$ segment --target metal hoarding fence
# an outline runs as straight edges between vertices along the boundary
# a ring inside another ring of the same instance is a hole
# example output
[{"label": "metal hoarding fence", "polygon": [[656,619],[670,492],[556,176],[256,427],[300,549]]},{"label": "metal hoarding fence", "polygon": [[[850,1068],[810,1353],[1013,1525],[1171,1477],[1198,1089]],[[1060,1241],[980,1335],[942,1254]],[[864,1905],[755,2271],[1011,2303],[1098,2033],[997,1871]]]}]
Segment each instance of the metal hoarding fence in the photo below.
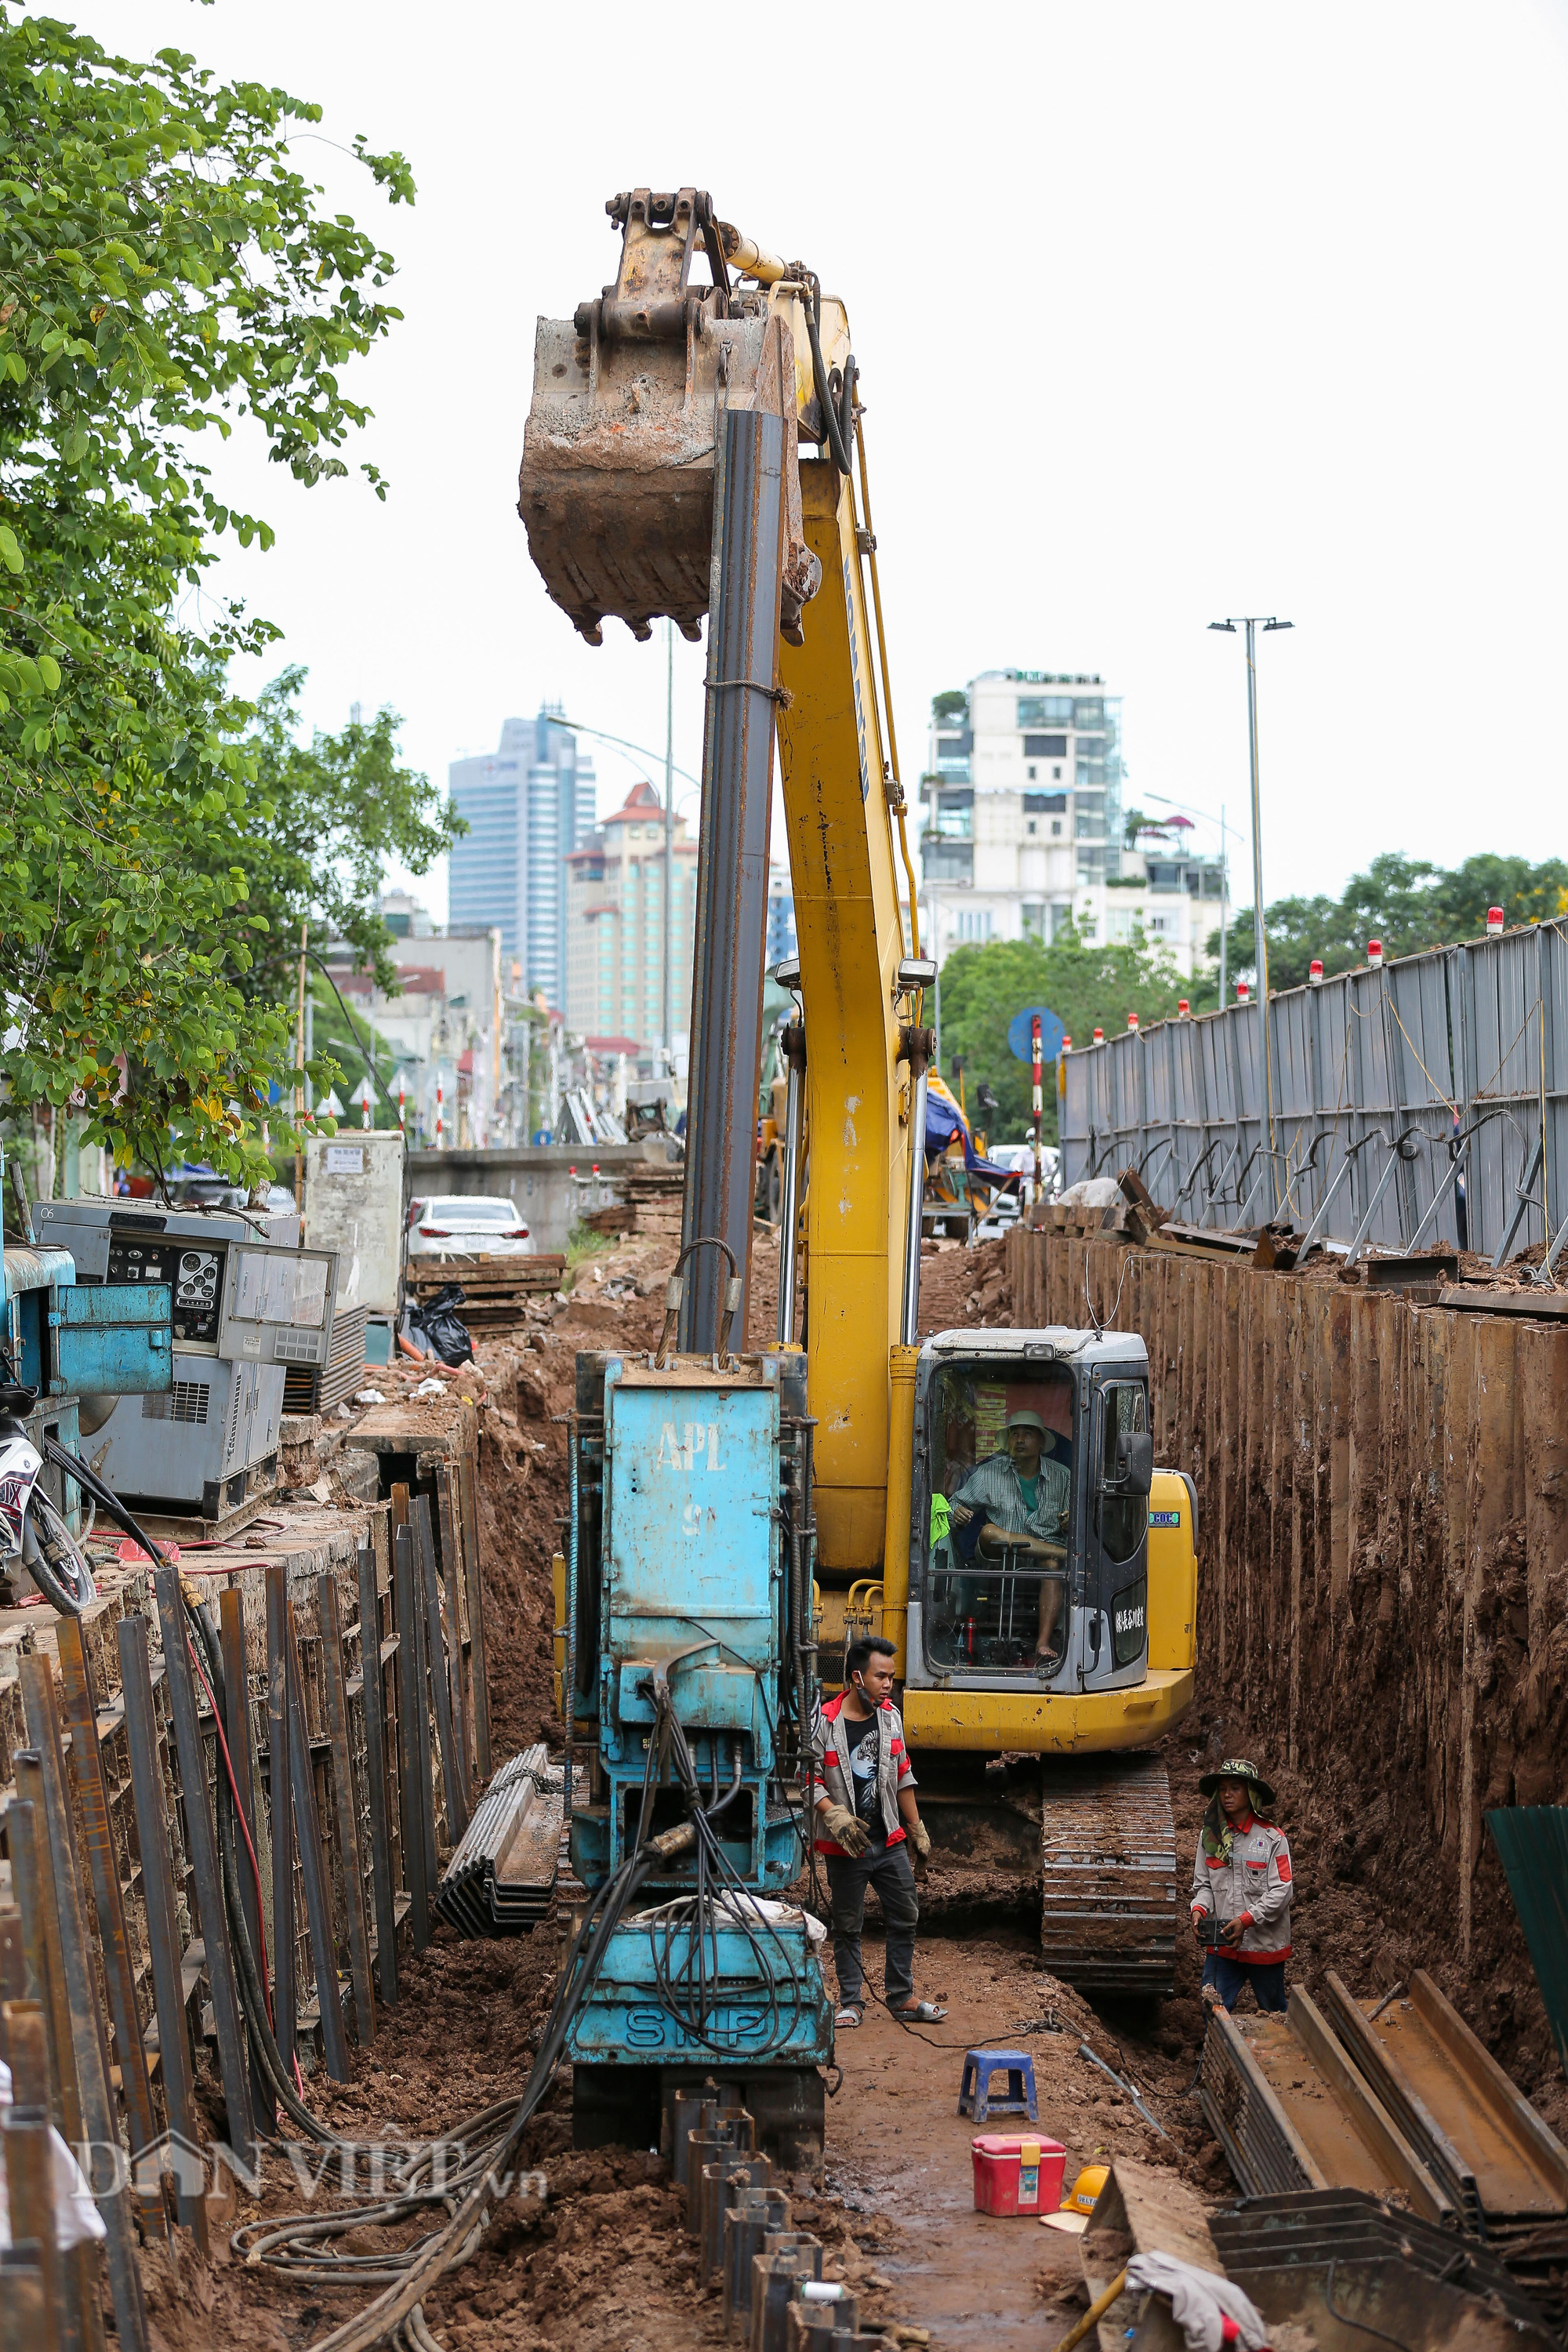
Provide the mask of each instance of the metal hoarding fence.
[{"label": "metal hoarding fence", "polygon": [[1553,921],[1464,945],[1431,950],[1273,995],[1268,1005],[1273,1086],[1266,1117],[1262,1108],[1256,1007],[1246,1003],[1121,1034],[1066,1056],[1061,1121],[1064,1184],[1134,1167],[1158,1200],[1185,1222],[1219,1228],[1259,1224],[1269,1213],[1269,1168],[1281,1213],[1324,1239],[1358,1247],[1466,1246],[1500,1261],[1568,1229],[1568,937]]}]

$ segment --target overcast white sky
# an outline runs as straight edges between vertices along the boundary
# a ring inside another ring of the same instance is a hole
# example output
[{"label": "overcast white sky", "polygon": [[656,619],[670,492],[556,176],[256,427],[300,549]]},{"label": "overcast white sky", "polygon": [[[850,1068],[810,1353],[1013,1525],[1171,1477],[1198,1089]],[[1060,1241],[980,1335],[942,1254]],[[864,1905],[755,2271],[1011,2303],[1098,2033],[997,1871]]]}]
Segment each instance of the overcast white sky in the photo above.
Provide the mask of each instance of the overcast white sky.
[{"label": "overcast white sky", "polygon": [[[847,304],[861,372],[905,776],[921,772],[930,694],[992,666],[1098,670],[1124,698],[1130,803],[1157,792],[1246,822],[1245,685],[1239,640],[1205,634],[1211,618],[1250,610],[1294,621],[1260,656],[1266,895],[1332,888],[1382,848],[1451,862],[1488,848],[1541,857],[1562,850],[1567,26],[1548,2],[1117,0],[954,10],[862,1],[819,22],[753,8],[705,19],[605,0],[580,8],[395,0],[95,0],[66,14],[126,53],[178,43],[226,76],[258,77],[323,104],[322,137],[404,149],[420,186],[417,207],[391,209],[331,144],[300,146],[300,161],[397,253],[405,322],[354,378],[377,415],[360,448],[392,478],[384,507],[354,479],[304,493],[281,471],[231,454],[223,480],[275,522],[277,549],[225,563],[222,580],[285,628],[279,655],[309,666],[308,716],[336,726],[353,701],[398,709],[406,756],[434,775],[547,697],[616,733],[663,744],[664,656],[612,625],[594,653],[544,596],[513,509],[538,312],[565,315],[615,274],[604,200],[619,187],[696,183],[763,244],[805,257]],[[677,645],[677,761],[700,769],[700,651]],[[600,751],[603,808],[639,769]]]}]

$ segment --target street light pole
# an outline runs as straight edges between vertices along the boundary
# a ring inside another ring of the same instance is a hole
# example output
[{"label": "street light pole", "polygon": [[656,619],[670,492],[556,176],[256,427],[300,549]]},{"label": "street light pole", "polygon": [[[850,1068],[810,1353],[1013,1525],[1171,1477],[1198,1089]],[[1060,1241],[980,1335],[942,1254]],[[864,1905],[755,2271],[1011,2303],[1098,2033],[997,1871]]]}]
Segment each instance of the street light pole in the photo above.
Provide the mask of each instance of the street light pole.
[{"label": "street light pole", "polygon": [[1227,989],[1227,893],[1226,889],[1227,869],[1227,856],[1225,836],[1226,824],[1225,804],[1222,801],[1220,814],[1220,951],[1219,1005],[1222,1012],[1226,1006]]},{"label": "street light pole", "polygon": [[1247,696],[1253,856],[1256,983],[1259,1022],[1260,1123],[1259,1144],[1265,1154],[1264,1197],[1270,1219],[1277,1212],[1279,1199],[1273,1151],[1274,1124],[1266,933],[1264,912],[1256,672],[1256,631],[1260,625],[1265,633],[1291,628],[1294,625],[1273,616],[1235,616],[1208,625],[1212,629],[1234,634],[1239,621],[1246,633]]}]

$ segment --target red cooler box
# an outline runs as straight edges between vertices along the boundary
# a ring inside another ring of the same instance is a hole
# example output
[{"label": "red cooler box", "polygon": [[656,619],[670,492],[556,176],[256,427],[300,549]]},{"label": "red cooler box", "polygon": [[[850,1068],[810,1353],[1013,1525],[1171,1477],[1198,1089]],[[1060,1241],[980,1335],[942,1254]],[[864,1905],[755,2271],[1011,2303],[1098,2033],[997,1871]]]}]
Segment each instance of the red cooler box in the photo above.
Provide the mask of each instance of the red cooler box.
[{"label": "red cooler box", "polygon": [[1061,2202],[1066,2153],[1064,2147],[1052,2139],[1033,2134],[1021,2137],[983,2136],[972,2139],[974,2208],[979,2212],[998,2216],[1037,2215],[1056,2210]]}]

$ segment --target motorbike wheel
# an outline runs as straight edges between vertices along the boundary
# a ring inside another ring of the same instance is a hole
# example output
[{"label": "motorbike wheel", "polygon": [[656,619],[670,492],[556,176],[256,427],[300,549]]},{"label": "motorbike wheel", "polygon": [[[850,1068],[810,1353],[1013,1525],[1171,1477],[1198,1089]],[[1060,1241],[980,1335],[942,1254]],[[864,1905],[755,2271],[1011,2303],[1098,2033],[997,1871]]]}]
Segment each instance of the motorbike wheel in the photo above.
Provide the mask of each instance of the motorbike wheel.
[{"label": "motorbike wheel", "polygon": [[98,1595],[90,1570],[68,1527],[49,1500],[35,1489],[24,1525],[22,1557],[25,1567],[52,1607],[63,1614],[78,1616]]}]

